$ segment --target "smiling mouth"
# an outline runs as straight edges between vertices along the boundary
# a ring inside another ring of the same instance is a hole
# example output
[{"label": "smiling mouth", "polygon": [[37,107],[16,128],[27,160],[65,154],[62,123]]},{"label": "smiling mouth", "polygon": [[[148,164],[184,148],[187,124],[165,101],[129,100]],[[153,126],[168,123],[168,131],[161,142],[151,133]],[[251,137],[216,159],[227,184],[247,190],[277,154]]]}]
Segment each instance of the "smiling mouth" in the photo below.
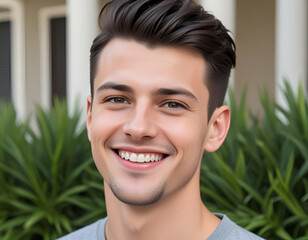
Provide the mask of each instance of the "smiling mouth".
[{"label": "smiling mouth", "polygon": [[131,162],[140,163],[158,162],[160,161],[167,157],[167,155],[159,153],[137,153],[121,150],[113,150],[123,159]]}]

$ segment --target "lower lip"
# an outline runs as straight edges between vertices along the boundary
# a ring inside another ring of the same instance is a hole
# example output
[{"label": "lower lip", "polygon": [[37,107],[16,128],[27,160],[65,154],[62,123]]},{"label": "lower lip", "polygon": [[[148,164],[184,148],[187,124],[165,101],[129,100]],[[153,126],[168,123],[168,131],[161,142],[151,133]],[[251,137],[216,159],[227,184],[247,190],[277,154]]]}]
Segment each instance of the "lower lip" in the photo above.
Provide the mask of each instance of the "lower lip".
[{"label": "lower lip", "polygon": [[133,170],[140,171],[145,170],[149,170],[154,168],[161,164],[164,160],[165,159],[155,162],[147,162],[143,163],[133,162],[123,159],[116,153],[114,152],[115,156],[116,154],[117,159],[120,163],[120,164],[126,168]]}]

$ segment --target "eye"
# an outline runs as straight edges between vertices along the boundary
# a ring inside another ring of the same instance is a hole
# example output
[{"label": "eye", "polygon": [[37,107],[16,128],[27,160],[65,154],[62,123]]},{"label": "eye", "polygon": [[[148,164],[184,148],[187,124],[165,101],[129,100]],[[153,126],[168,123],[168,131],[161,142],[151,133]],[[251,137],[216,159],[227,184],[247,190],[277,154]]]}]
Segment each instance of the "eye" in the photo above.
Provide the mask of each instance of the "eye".
[{"label": "eye", "polygon": [[168,101],[170,102],[166,102],[163,106],[171,109],[186,109],[186,106],[184,104],[174,101]]},{"label": "eye", "polygon": [[107,101],[105,102],[109,102],[117,104],[128,104],[128,102],[125,98],[121,97],[112,97],[105,100]]}]

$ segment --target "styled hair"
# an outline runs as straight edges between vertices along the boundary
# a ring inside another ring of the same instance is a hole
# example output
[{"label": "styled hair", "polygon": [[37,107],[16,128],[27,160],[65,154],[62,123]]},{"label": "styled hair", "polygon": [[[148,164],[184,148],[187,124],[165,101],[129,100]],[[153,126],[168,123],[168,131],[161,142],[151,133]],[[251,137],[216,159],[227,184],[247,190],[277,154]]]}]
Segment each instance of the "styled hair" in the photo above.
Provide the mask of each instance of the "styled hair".
[{"label": "styled hair", "polygon": [[214,110],[223,104],[224,99],[228,84],[231,68],[235,66],[236,60],[234,42],[221,22],[192,0],[111,0],[102,9],[99,16],[99,25],[101,29],[101,33],[94,39],[91,49],[90,62],[90,74],[91,94],[93,99],[93,86],[100,54],[108,42],[115,38],[131,39],[151,47],[165,46],[185,48],[197,52],[203,56],[207,65],[208,74],[205,77],[205,83],[209,91],[208,118],[210,118]]}]

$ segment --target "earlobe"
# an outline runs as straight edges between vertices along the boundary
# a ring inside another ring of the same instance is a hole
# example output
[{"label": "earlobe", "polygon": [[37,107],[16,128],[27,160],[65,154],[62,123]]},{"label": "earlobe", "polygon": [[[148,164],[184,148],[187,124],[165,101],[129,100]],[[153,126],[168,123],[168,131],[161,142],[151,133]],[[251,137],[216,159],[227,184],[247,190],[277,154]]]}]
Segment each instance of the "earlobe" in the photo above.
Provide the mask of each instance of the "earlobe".
[{"label": "earlobe", "polygon": [[89,141],[91,141],[91,128],[92,114],[91,107],[92,109],[91,105],[92,101],[91,96],[88,96],[87,99],[87,117],[86,122],[88,137]]},{"label": "earlobe", "polygon": [[229,129],[230,123],[230,109],[229,107],[224,105],[219,108],[216,109],[213,114],[208,126],[209,130],[208,131],[207,138],[205,141],[204,150],[208,152],[213,152],[215,151],[221,146],[225,139],[227,135]]}]

